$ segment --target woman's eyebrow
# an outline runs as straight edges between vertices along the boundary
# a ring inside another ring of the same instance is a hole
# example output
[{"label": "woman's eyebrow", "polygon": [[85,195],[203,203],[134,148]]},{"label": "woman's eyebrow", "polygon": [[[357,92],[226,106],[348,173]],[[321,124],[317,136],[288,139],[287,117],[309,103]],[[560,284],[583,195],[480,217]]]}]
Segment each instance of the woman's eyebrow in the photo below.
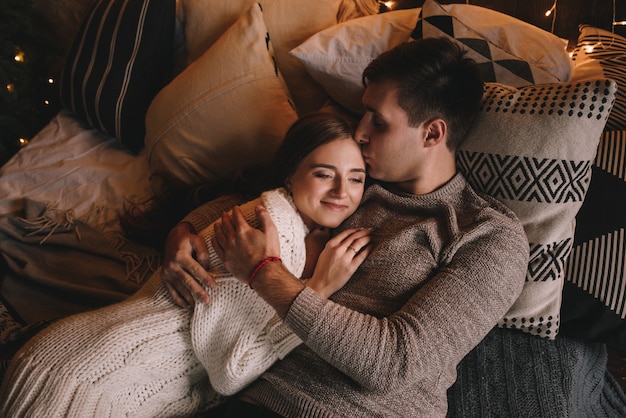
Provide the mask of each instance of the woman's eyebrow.
[{"label": "woman's eyebrow", "polygon": [[[319,164],[314,164],[310,167],[313,168],[319,168],[336,169],[336,166],[330,164],[318,163]],[[359,172],[366,173],[366,169],[364,168],[353,168],[349,171],[355,172]]]}]

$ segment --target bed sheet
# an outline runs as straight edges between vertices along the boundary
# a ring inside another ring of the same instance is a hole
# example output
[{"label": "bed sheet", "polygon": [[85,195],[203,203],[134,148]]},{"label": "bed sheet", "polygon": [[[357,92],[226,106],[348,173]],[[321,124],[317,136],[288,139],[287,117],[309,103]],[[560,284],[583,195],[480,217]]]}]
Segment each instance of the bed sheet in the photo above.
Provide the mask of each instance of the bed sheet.
[{"label": "bed sheet", "polygon": [[155,192],[157,186],[151,179],[151,171],[144,154],[134,155],[124,148],[120,142],[94,129],[86,128],[67,112],[61,111],[21,150],[0,169],[0,216],[24,209],[24,198],[43,203],[61,210],[71,210],[77,219],[99,230],[119,230],[118,216],[126,200],[138,200],[147,198]]}]

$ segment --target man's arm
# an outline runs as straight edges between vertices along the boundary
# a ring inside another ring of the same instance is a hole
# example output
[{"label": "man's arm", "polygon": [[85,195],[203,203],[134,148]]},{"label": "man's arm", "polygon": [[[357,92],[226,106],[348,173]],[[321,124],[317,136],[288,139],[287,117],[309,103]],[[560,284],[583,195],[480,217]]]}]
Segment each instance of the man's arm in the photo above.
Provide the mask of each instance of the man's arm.
[{"label": "man's arm", "polygon": [[[275,225],[266,209],[260,206],[256,208],[262,230],[251,227],[245,220],[239,208],[235,207],[232,214],[224,213],[222,221],[215,224],[215,235],[212,242],[214,248],[228,270],[240,280],[253,286],[259,295],[274,308],[280,317],[284,318],[292,302],[305,287],[304,283],[288,271],[282,263],[274,261],[264,262],[280,256],[280,246]],[[327,242],[326,247],[318,259],[313,276],[306,284],[325,299],[345,285],[352,275],[369,254],[370,249],[368,245],[370,241],[369,230],[357,228],[343,231]]]},{"label": "man's arm", "polygon": [[[309,348],[330,364],[364,386],[376,390],[388,390],[421,380],[426,376],[436,376],[443,366],[452,367],[487,334],[511,305],[521,290],[528,261],[528,244],[522,228],[511,228],[509,220],[482,228],[474,228],[474,237],[454,253],[451,259],[407,300],[397,305],[396,310],[383,317],[367,314],[325,299],[315,292],[301,284],[278,263],[273,262],[265,263],[252,280],[254,288],[284,319]],[[233,216],[226,215],[217,229],[214,246],[230,271],[240,280],[246,282],[259,263],[267,257],[278,255],[278,247],[272,243],[272,234],[267,234],[243,224],[235,211]],[[381,282],[361,281],[358,286],[378,286]],[[483,268],[488,259],[494,265],[488,269]]]},{"label": "man's arm", "polygon": [[191,224],[187,222],[181,222],[173,228],[168,235],[165,245],[164,258],[161,274],[161,280],[177,305],[185,308],[194,304],[194,295],[205,303],[209,303],[209,295],[201,284],[201,282],[211,287],[215,286],[215,281],[207,271],[209,267],[209,254],[204,241],[196,232]]},{"label": "man's arm", "polygon": [[[263,207],[257,207],[257,214],[263,230],[259,230],[250,226],[245,220],[239,208],[235,206],[232,217],[228,212],[223,214],[222,221],[215,224],[215,235],[212,241],[213,246],[226,267],[234,277],[247,284],[252,274],[260,263],[268,257],[280,257],[280,246],[277,230],[268,213]],[[267,262],[254,274],[253,285],[258,294],[274,308],[281,318],[285,316],[292,302],[305,286],[279,262]]]},{"label": "man's arm", "polygon": [[177,225],[170,231],[165,243],[163,264],[161,274],[162,282],[172,297],[176,304],[184,308],[194,305],[194,296],[205,303],[209,303],[209,295],[202,284],[211,288],[214,284],[214,279],[206,272],[209,268],[208,253],[205,240],[196,234],[221,216],[222,212],[242,202],[242,197],[235,195],[227,195],[208,202],[197,208],[190,213]]}]

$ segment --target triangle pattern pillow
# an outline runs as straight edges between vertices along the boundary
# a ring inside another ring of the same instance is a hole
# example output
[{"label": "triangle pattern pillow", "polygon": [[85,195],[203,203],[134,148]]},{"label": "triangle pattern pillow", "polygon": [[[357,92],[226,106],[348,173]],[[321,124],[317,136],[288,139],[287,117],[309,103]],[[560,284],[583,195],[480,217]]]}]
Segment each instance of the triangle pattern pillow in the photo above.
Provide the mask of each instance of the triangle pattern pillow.
[{"label": "triangle pattern pillow", "polygon": [[[543,68],[534,64],[504,48],[473,28],[459,16],[451,14],[441,5],[433,0],[426,0],[422,8],[422,16],[411,36],[415,39],[437,37],[446,37],[461,45],[467,51],[469,56],[479,64],[483,78],[487,82],[497,82],[517,87],[535,84],[551,83],[568,80],[557,76]],[[560,52],[565,55],[565,44],[563,44]]]},{"label": "triangle pattern pillow", "polygon": [[598,143],[615,98],[616,84],[611,80],[597,79],[578,83],[558,83],[516,88],[496,83],[487,83],[482,107],[465,140],[457,152],[457,165],[475,190],[495,197],[515,212],[522,222],[529,241],[531,257],[524,287],[519,298],[499,323],[501,327],[514,328],[548,338],[555,338],[559,330],[562,292],[566,271],[566,263],[574,241],[576,218],[588,190]]},{"label": "triangle pattern pillow", "polygon": [[568,261],[562,308],[562,331],[564,335],[604,342],[626,350],[626,169],[626,131],[604,131],[594,163],[591,183],[587,197],[577,217],[577,225],[572,253]]}]

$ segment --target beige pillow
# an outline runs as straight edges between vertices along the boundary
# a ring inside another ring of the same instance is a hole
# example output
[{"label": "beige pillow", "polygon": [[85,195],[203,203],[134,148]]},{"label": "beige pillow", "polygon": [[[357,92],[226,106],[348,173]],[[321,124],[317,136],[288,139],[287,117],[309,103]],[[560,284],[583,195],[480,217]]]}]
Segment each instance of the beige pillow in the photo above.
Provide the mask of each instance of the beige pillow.
[{"label": "beige pillow", "polygon": [[[262,0],[257,2],[263,7],[265,21],[275,50],[279,68],[284,77],[300,115],[319,109],[328,98],[324,90],[313,81],[300,62],[288,54],[290,50],[314,34],[339,22],[339,19],[349,19],[361,14],[370,13],[378,10],[370,5],[378,5],[376,0]],[[182,0],[185,17],[185,34],[189,63],[201,56],[237,18],[252,6],[258,0],[228,0],[217,2],[206,0]]]},{"label": "beige pillow", "polygon": [[372,16],[368,16],[344,22],[320,32],[292,50],[291,54],[303,63],[309,73],[325,90],[332,99],[355,114],[363,113],[361,98],[363,92],[362,73],[371,60],[387,50],[408,40],[410,34],[417,23],[421,8],[392,11]]},{"label": "beige pillow", "polygon": [[207,51],[180,74],[155,97],[148,110],[146,121],[147,134],[145,140],[149,163],[152,169],[161,173],[175,185],[193,185],[219,182],[231,177],[237,170],[267,164],[272,158],[289,126],[296,120],[297,116],[291,104],[284,84],[273,58],[272,44],[266,41],[267,32],[261,8],[256,3]]}]

